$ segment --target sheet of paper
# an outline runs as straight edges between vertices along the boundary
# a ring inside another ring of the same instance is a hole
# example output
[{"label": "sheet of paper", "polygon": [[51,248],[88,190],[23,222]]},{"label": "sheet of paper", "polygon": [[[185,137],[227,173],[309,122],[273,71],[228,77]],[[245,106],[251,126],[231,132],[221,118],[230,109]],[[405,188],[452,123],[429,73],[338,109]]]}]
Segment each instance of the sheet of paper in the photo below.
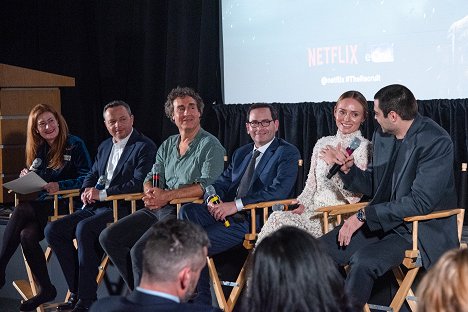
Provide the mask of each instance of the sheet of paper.
[{"label": "sheet of paper", "polygon": [[27,194],[35,192],[42,190],[42,187],[47,183],[39,176],[34,172],[29,172],[29,173],[19,178],[9,182],[3,184],[4,187],[17,193],[22,194]]}]

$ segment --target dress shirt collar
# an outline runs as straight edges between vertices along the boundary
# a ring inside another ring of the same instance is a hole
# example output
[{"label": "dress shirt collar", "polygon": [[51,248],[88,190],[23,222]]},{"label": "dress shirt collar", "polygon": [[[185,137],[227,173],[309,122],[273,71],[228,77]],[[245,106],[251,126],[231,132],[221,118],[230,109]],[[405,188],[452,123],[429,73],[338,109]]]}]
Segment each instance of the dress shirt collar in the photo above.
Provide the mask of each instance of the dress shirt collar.
[{"label": "dress shirt collar", "polygon": [[136,287],[136,290],[149,295],[157,296],[171,300],[175,302],[180,303],[180,299],[176,296],[166,293],[158,291],[146,289],[141,287]]},{"label": "dress shirt collar", "polygon": [[255,143],[254,145],[254,149],[253,149],[254,151],[257,150],[261,153],[262,156],[268,148],[272,143],[275,138],[274,137],[271,141],[264,145],[258,148],[255,147]]},{"label": "dress shirt collar", "polygon": [[129,139],[133,132],[133,127],[129,135],[123,139],[118,142],[116,142],[113,138],[113,143],[116,148],[124,148],[126,145]]}]

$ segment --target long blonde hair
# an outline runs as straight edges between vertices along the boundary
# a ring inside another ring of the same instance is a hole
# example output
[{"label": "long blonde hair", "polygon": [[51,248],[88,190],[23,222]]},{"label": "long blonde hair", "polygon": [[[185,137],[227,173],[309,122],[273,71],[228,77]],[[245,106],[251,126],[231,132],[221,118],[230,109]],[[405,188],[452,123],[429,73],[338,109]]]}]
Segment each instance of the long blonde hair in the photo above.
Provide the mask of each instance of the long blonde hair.
[{"label": "long blonde hair", "polygon": [[26,148],[26,166],[29,168],[37,155],[38,147],[45,142],[45,141],[39,133],[37,120],[40,115],[46,112],[52,113],[58,122],[59,129],[59,133],[57,137],[54,141],[48,153],[49,155],[49,162],[47,165],[48,168],[57,169],[62,168],[64,161],[64,152],[67,139],[69,133],[67,124],[63,116],[50,105],[46,104],[39,104],[32,108],[28,118]]},{"label": "long blonde hair", "polygon": [[457,249],[446,252],[439,260],[436,264],[425,276],[418,287],[417,296],[418,294],[418,311],[423,312],[451,312],[455,311],[459,312],[468,311],[468,249]]}]

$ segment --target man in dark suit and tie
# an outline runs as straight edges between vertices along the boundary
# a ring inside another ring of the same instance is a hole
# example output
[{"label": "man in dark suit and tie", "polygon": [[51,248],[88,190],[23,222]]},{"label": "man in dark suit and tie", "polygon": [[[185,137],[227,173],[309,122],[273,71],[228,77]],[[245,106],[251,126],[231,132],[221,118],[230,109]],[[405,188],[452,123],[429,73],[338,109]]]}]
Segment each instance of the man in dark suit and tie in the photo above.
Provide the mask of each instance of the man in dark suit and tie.
[{"label": "man in dark suit and tie", "polygon": [[[250,230],[250,217],[241,209],[246,205],[254,203],[279,199],[285,199],[291,196],[295,184],[300,156],[298,149],[294,146],[281,139],[275,138],[275,134],[279,126],[278,116],[275,108],[267,104],[254,104],[248,109],[246,128],[253,142],[237,149],[233,154],[231,163],[219,178],[212,185],[222,202],[218,204],[209,203],[209,205],[189,204],[183,206],[180,213],[181,218],[200,224],[207,231],[211,246],[208,250],[208,255],[211,256],[222,252],[242,243],[244,236]],[[208,269],[206,267],[201,273],[199,283],[197,287],[198,295],[194,301],[198,303],[211,304]],[[226,227],[223,221],[227,218],[230,222],[230,226]]]},{"label": "man in dark suit and tie", "polygon": [[192,223],[174,219],[170,219],[155,224],[150,228],[148,237],[143,253],[143,271],[140,284],[132,293],[125,297],[115,296],[103,298],[94,303],[90,310],[97,312],[106,311],[111,312],[144,311],[190,311],[199,312],[220,311],[219,309],[206,305],[187,304],[186,301],[191,298],[194,291],[201,271],[206,265],[207,250],[209,242],[206,232],[199,226]]},{"label": "man in dark suit and tie", "polygon": [[[98,271],[98,266],[103,253],[98,240],[99,234],[113,218],[111,203],[104,201],[107,196],[119,194],[141,192],[143,188],[143,182],[152,165],[156,152],[156,146],[151,140],[133,128],[133,117],[129,105],[122,101],[113,101],[105,106],[103,112],[104,122],[112,137],[106,140],[99,146],[96,158],[92,168],[84,180],[82,187],[81,199],[84,205],[74,213],[48,224],[45,230],[45,235],[48,242],[57,256],[72,296],[68,302],[58,306],[59,311],[71,309],[76,312],[88,310],[90,305],[96,300],[97,287],[96,278]],[[104,189],[97,188],[97,182],[105,177],[105,184]],[[74,237],[78,242],[78,250],[75,249],[73,242]]]},{"label": "man in dark suit and tie", "polygon": [[[401,85],[390,85],[377,92],[374,98],[375,118],[380,125],[373,136],[373,156],[372,163],[367,170],[361,170],[354,165],[353,156],[348,156],[345,151],[332,149],[331,154],[341,166],[340,176],[348,190],[365,194],[373,199],[366,207],[350,217],[343,224],[320,238],[337,264],[350,266],[346,281],[346,289],[359,305],[364,306],[370,296],[374,281],[379,277],[402,262],[406,250],[411,248],[412,223],[403,222],[405,217],[430,213],[434,211],[455,208],[457,200],[454,186],[453,163],[453,144],[448,133],[431,119],[419,115],[416,99],[409,89]],[[423,266],[427,269],[447,250],[458,246],[455,216],[448,218],[419,222],[419,240]]]}]

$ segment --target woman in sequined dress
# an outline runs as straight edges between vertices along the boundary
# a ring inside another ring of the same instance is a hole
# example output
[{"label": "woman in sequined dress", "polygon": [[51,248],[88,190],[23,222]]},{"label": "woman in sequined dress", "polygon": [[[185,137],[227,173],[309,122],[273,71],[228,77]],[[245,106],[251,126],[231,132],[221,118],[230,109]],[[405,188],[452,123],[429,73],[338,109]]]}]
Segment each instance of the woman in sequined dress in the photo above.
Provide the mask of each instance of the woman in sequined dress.
[{"label": "woman in sequined dress", "polygon": [[326,176],[333,163],[333,148],[346,148],[356,136],[361,140],[361,144],[353,153],[356,165],[362,169],[366,169],[370,152],[370,142],[363,137],[359,128],[366,118],[368,113],[368,106],[367,101],[361,93],[356,91],[347,91],[340,96],[334,108],[334,117],[338,130],[336,135],[324,137],[318,140],[313,150],[310,169],[304,190],[296,200],[299,207],[291,211],[285,211],[273,212],[259,234],[257,244],[265,237],[283,226],[295,226],[305,230],[316,237],[323,235],[321,215],[314,210],[320,207],[358,202],[363,194],[355,194],[344,189],[343,183],[337,173],[329,180]]}]

